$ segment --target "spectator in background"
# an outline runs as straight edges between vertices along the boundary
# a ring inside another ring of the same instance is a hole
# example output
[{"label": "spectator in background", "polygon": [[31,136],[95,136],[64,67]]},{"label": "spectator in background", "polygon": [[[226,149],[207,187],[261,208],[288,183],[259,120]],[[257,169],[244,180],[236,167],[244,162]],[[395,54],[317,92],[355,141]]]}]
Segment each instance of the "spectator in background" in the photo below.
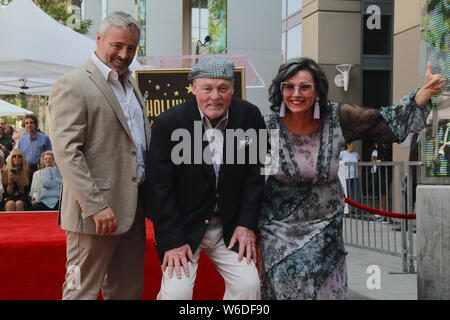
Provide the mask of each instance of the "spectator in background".
[{"label": "spectator in background", "polygon": [[24,154],[29,166],[30,172],[30,180],[35,171],[39,170],[40,157],[43,152],[47,151],[52,150],[51,143],[49,137],[45,134],[38,131],[38,122],[36,117],[32,115],[26,115],[24,118],[24,125],[26,133],[19,139],[18,147]]},{"label": "spectator in background", "polygon": [[26,210],[28,202],[28,197],[30,186],[29,170],[27,162],[24,158],[24,155],[21,150],[14,149],[11,153],[7,160],[6,168],[4,170],[2,174],[2,178],[4,193],[2,204],[2,209],[6,211],[22,211]]},{"label": "spectator in background", "polygon": [[[411,137],[410,146],[409,161],[419,161],[419,143],[420,133],[418,132],[414,132]],[[413,206],[415,207],[416,196],[417,178],[417,171],[419,167],[414,167],[412,170],[412,177],[411,175],[412,183],[412,190]],[[415,209],[414,207],[414,211],[415,213]]]},{"label": "spectator in background", "polygon": [[[374,195],[378,195],[380,200],[380,210],[387,210],[387,197],[389,189],[390,184],[392,180],[392,166],[373,166],[371,170],[374,188],[373,193]],[[371,162],[381,162],[390,161],[388,153],[388,145],[375,142],[372,145]]]},{"label": "spectator in background", "polygon": [[23,128],[18,128],[17,130],[13,128],[12,137],[14,144],[14,145],[13,149],[17,149],[18,147],[19,140],[25,132],[25,129]]},{"label": "spectator in background", "polygon": [[3,195],[4,191],[2,181],[2,174],[4,166],[4,155],[2,151],[0,151],[0,199],[1,201],[3,199]]},{"label": "spectator in background", "polygon": [[62,178],[58,168],[56,166],[53,153],[52,151],[47,151],[41,154],[40,170],[36,171],[33,176],[30,193],[31,201],[32,207],[31,205],[30,211],[43,211],[58,210],[59,204],[59,199],[62,181]]},{"label": "spectator in background", "polygon": [[[358,167],[353,165],[354,166],[350,165],[345,167],[345,175],[346,183],[347,197],[356,202],[361,203],[361,195],[360,188]],[[347,142],[345,150],[340,152],[340,161],[347,162],[357,162],[361,160],[357,152],[355,152],[355,145],[351,142]]]},{"label": "spectator in background", "polygon": [[5,154],[3,155],[7,158],[9,155],[11,150],[12,150],[14,142],[13,142],[12,138],[8,135],[1,129],[0,130],[0,150]]},{"label": "spectator in background", "polygon": [[40,161],[40,169],[33,174],[31,182],[31,186],[29,195],[31,200],[31,204],[33,205],[38,202],[40,201],[40,191],[42,187],[41,178],[41,174],[42,170],[46,167],[54,166],[55,160],[54,161],[54,156],[52,151],[46,151],[41,154]]},{"label": "spectator in background", "polygon": [[13,148],[14,150],[15,142],[13,138],[13,135],[15,131],[14,127],[10,125],[5,125],[5,127],[4,131],[6,136],[10,138],[11,146],[10,152]]},{"label": "spectator in background", "polygon": [[[373,142],[372,144],[371,161],[374,162],[378,162],[378,144],[377,142]],[[372,172],[373,174],[377,172],[377,166],[373,166],[371,170],[371,174]]]},{"label": "spectator in background", "polygon": [[0,130],[5,131],[6,123],[6,122],[5,118],[0,118]]},{"label": "spectator in background", "polygon": [[[380,198],[380,208],[384,207],[381,203],[385,198],[382,200],[380,195],[379,194],[379,167],[377,166],[372,166],[371,171],[371,179],[370,188],[372,188],[372,196],[377,194]],[[379,158],[379,144],[376,142],[372,142],[371,162],[382,162]],[[375,221],[382,221],[382,219],[380,215],[376,214],[374,216]]]},{"label": "spectator in background", "polygon": [[5,133],[7,133],[12,139],[12,136],[14,132],[15,131],[13,126],[9,125],[5,125]]},{"label": "spectator in background", "polygon": [[4,118],[0,118],[0,149],[3,153],[5,158],[7,158],[14,145],[14,141],[12,140],[12,136],[6,132],[6,122]]}]

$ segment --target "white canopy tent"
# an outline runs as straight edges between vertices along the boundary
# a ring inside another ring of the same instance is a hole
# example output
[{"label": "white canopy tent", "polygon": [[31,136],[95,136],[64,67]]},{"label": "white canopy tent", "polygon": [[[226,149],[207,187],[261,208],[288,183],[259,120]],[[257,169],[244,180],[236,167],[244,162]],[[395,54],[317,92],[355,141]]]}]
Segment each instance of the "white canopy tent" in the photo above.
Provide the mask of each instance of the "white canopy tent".
[{"label": "white canopy tent", "polygon": [[57,78],[74,67],[84,62],[90,55],[96,46],[94,41],[57,22],[34,4],[32,0],[15,0],[0,11],[0,44],[0,94],[16,94],[22,92],[29,94],[49,94],[51,86]]},{"label": "white canopy tent", "polygon": [[[30,0],[15,0],[0,11],[0,94],[15,94],[19,93],[49,95],[52,85],[59,77],[73,68],[85,62],[89,58],[95,47],[95,41],[57,22],[43,11]],[[139,64],[135,61],[131,69],[140,68]]]},{"label": "white canopy tent", "polygon": [[22,108],[8,102],[0,99],[0,115],[1,117],[6,116],[23,116],[29,114],[33,114],[33,112]]}]

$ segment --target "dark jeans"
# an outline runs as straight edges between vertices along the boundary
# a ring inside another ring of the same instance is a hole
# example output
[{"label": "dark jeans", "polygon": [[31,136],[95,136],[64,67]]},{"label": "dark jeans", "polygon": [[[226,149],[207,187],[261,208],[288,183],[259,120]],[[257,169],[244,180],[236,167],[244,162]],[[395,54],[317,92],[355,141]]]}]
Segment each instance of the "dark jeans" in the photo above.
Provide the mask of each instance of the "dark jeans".
[{"label": "dark jeans", "polygon": [[39,171],[39,166],[37,165],[29,165],[29,174],[30,184],[31,186],[31,182],[33,177],[34,171],[35,173],[38,169]]},{"label": "dark jeans", "polygon": [[356,202],[361,203],[361,199],[360,182],[359,178],[352,178],[350,179],[346,179],[347,197],[352,200]]},{"label": "dark jeans", "polygon": [[392,180],[393,168],[388,166],[379,166],[376,173],[371,173],[372,177],[371,177],[373,182],[374,190],[372,190],[372,194],[376,196],[382,195],[386,195],[391,192],[390,185]]},{"label": "dark jeans", "polygon": [[58,210],[59,208],[59,200],[56,204],[54,208],[50,208],[44,204],[45,203],[38,201],[40,202],[34,203],[29,210],[30,211],[51,211]]}]

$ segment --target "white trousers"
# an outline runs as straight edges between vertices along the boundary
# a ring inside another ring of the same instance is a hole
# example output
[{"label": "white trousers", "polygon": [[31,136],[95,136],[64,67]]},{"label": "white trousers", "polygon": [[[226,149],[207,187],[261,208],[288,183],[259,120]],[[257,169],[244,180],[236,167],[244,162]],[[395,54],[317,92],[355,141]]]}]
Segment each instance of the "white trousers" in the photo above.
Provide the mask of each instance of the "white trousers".
[{"label": "white trousers", "polygon": [[227,248],[223,240],[222,229],[222,225],[214,225],[209,227],[201,243],[199,248],[194,255],[194,263],[188,262],[190,275],[188,278],[181,268],[181,279],[177,278],[174,271],[171,280],[168,276],[168,272],[167,267],[163,274],[160,292],[158,292],[157,300],[191,300],[193,295],[193,289],[195,282],[200,254],[202,249],[215,266],[224,279],[225,283],[225,287],[224,300],[260,300],[261,296],[260,289],[260,282],[257,269],[253,261],[248,265],[245,257],[238,263],[238,254]]}]

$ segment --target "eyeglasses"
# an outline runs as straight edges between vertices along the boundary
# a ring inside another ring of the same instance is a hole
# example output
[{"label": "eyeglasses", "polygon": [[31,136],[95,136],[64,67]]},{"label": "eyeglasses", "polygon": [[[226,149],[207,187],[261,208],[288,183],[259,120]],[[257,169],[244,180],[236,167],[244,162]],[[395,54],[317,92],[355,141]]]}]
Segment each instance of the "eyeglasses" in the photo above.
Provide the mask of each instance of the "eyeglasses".
[{"label": "eyeglasses", "polygon": [[23,158],[23,156],[21,155],[12,155],[12,158]]},{"label": "eyeglasses", "polygon": [[282,82],[280,86],[282,92],[287,94],[291,94],[295,93],[295,90],[298,89],[301,94],[306,96],[312,94],[314,87],[315,86],[311,83],[301,83],[298,85],[288,82]]}]

